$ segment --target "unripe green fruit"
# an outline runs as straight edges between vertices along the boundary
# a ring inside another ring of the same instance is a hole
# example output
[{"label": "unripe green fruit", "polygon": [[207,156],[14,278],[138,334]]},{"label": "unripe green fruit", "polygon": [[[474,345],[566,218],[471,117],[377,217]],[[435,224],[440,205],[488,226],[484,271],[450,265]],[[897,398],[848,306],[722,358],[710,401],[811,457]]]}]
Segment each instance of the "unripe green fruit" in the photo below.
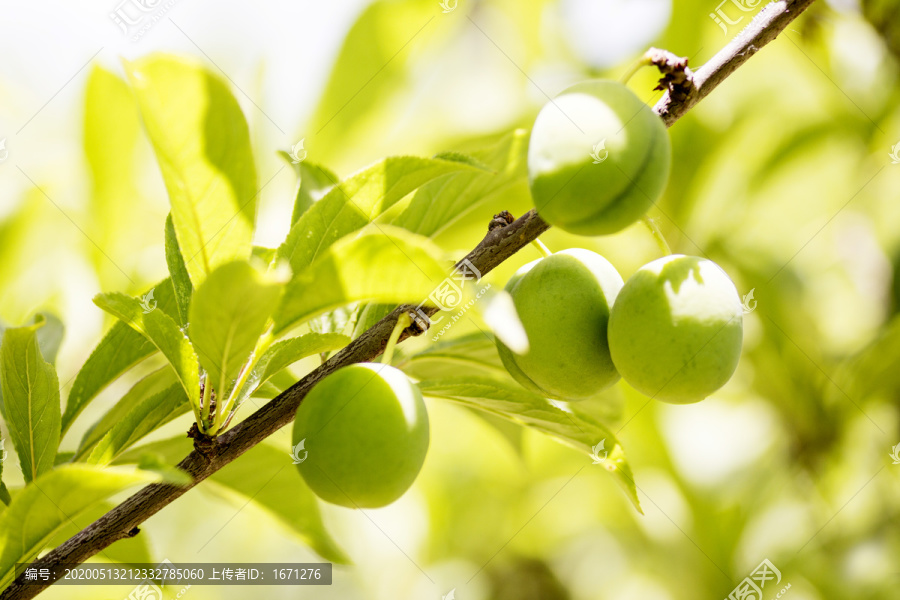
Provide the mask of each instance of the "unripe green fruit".
[{"label": "unripe green fruit", "polygon": [[592,236],[617,232],[638,220],[661,195],[668,179],[671,150],[666,127],[657,115],[623,84],[614,81],[590,80],[570,87],[544,106],[536,118],[529,142],[528,167],[532,199],[539,215],[549,223],[571,233]]},{"label": "unripe green fruit", "polygon": [[520,269],[506,285],[528,338],[529,350],[523,355],[515,354],[498,340],[497,345],[500,356],[509,373],[524,387],[545,396],[570,400],[585,399],[614,384],[619,378],[611,359],[607,339],[607,325],[611,307],[624,282],[613,266],[602,256],[585,249],[568,249],[529,263]]},{"label": "unripe green fruit", "polygon": [[625,284],[616,300],[609,323],[609,343],[616,369],[630,385],[647,396],[668,402],[682,404],[700,401],[724,385],[734,373],[740,357],[742,340],[742,305],[733,282],[721,268],[711,261],[693,256],[673,255],[653,261],[639,269]]},{"label": "unripe green fruit", "polygon": [[385,506],[396,500],[411,486],[422,467],[429,443],[429,423],[421,392],[404,373],[391,366],[373,363],[361,363],[342,368],[319,382],[305,397],[297,412],[293,433],[294,446],[304,440],[305,459],[297,466],[305,481],[317,496],[326,501],[351,508]]}]

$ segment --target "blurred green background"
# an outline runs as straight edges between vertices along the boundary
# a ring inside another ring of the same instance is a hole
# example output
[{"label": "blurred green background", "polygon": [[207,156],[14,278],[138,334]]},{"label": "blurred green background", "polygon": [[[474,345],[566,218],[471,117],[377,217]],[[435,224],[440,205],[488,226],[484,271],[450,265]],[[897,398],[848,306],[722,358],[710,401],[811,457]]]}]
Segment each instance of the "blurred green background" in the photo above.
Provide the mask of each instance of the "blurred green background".
[{"label": "blurred green background", "polygon": [[[193,587],[184,598],[439,598],[454,590],[456,599],[722,599],[765,558],[781,570],[782,580],[765,586],[767,600],[789,583],[792,600],[900,598],[900,468],[889,455],[900,439],[900,167],[889,154],[900,141],[900,9],[894,0],[851,2],[820,2],[672,128],[673,174],[663,200],[651,211],[675,252],[707,256],[726,269],[743,295],[753,291],[756,308],[745,316],[744,356],[730,384],[697,406],[666,406],[617,384],[605,406],[631,462],[645,516],[637,513],[611,479],[583,456],[537,433],[493,424],[455,405],[429,400],[433,441],[422,474],[411,491],[389,508],[362,512],[324,506],[326,524],[355,564],[335,567],[333,587],[262,589]],[[2,117],[9,155],[0,165],[0,320],[20,324],[38,310],[51,311],[68,327],[58,362],[61,383],[69,383],[110,322],[90,301],[97,291],[141,292],[166,275],[162,229],[169,202],[116,58],[161,49],[195,55],[230,79],[249,119],[261,184],[258,243],[274,247],[287,232],[296,178],[276,154],[302,139],[310,160],[343,176],[387,155],[464,151],[530,122],[547,99],[573,82],[593,76],[617,78],[651,45],[666,48],[699,66],[726,44],[761,7],[709,1],[461,0],[447,13],[437,1],[380,1],[329,6],[248,8],[244,3],[177,4],[139,42],[126,42],[106,13],[117,7],[91,2],[66,35],[83,56],[66,57],[66,39],[55,36],[46,55],[16,54],[6,41]],[[256,505],[204,484],[145,523],[141,537],[152,560],[280,562],[320,560],[281,523]],[[505,209],[517,216],[529,209],[528,186],[522,180],[479,202],[434,238],[460,257],[480,240],[492,215]],[[626,277],[660,253],[646,229],[638,225],[614,236],[587,240],[552,230],[541,238],[552,250],[581,246],[602,252]],[[22,5],[9,7],[5,40],[51,36],[61,19]],[[65,587],[47,590],[48,598],[123,598],[129,589]],[[150,364],[108,389],[88,410],[98,418]],[[659,98],[655,72],[645,68],[628,85],[651,105]],[[487,278],[498,289],[515,269],[539,255],[527,247]],[[288,458],[290,434],[283,430],[268,441]],[[718,8],[738,22],[723,31],[710,16]],[[22,483],[17,464],[8,460],[4,474],[11,485]],[[159,439],[184,431],[187,417],[156,433]],[[43,70],[60,61],[68,66],[38,86]],[[72,450],[83,431],[72,430],[61,447]],[[448,337],[476,330],[461,322]],[[98,42],[91,27],[115,40]]]}]

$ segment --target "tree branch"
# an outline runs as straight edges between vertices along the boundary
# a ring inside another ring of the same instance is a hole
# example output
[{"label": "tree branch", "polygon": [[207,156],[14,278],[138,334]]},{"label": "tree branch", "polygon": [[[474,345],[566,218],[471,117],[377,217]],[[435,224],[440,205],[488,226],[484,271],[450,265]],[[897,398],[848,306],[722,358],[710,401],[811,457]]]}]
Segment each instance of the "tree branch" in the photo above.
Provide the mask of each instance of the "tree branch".
[{"label": "tree branch", "polygon": [[[178,466],[192,476],[194,483],[185,487],[155,483],[142,489],[83,530],[31,565],[36,568],[52,568],[57,565],[81,563],[119,539],[133,535],[136,527],[199,483],[278,430],[291,422],[303,398],[318,382],[341,367],[355,363],[371,361],[381,354],[399,316],[415,307],[406,304],[397,308],[335,355],[233,428],[195,448]],[[693,74],[687,67],[687,61],[663,51],[653,51],[653,61],[664,75],[659,84],[667,91],[654,108],[668,127],[674,123],[765,44],[771,41],[814,0],[783,0],[766,6],[741,33],[707,63]],[[486,237],[465,257],[483,274],[491,271],[550,227],[532,210],[510,224],[507,213],[496,216]],[[35,598],[48,584],[25,584],[24,575],[16,579],[0,596],[0,600],[22,600]],[[405,329],[399,340],[422,332],[421,322]]]}]

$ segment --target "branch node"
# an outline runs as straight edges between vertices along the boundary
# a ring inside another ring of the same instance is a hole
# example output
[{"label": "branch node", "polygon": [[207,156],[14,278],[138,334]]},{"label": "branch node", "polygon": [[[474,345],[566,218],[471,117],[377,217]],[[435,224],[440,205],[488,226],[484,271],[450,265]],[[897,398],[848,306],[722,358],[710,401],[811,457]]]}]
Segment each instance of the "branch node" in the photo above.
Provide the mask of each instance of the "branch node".
[{"label": "branch node", "polygon": [[492,231],[495,229],[505,227],[513,223],[515,219],[513,215],[508,211],[504,210],[499,213],[494,215],[488,226],[488,232]]},{"label": "branch node", "polygon": [[651,47],[645,55],[653,65],[657,67],[662,75],[655,90],[664,90],[668,91],[670,98],[676,102],[684,102],[694,89],[693,72],[688,66],[688,58],[678,56],[666,50]]},{"label": "branch node", "polygon": [[198,424],[195,421],[187,433],[187,437],[194,440],[194,447],[197,452],[204,457],[207,461],[211,462],[216,448],[216,438],[200,431]]}]

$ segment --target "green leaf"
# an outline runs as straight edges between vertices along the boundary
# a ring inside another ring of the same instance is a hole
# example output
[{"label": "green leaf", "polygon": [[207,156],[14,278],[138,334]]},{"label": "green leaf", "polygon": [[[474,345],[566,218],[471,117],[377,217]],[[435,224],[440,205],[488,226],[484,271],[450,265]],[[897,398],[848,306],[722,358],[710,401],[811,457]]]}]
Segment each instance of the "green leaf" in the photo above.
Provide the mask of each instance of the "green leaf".
[{"label": "green leaf", "polygon": [[200,359],[200,363],[207,372],[215,390],[222,398],[229,391],[231,384],[254,349],[280,299],[283,285],[267,280],[245,261],[237,261],[222,265],[213,271],[205,282],[197,288],[190,307],[189,334]]},{"label": "green leaf", "polygon": [[165,256],[173,287],[181,326],[188,322],[188,314],[193,288],[177,239],[171,214],[168,214],[165,225]]},{"label": "green leaf", "polygon": [[237,259],[249,257],[256,210],[257,178],[250,144],[247,124],[238,104],[225,83],[198,63],[166,55],[156,54],[125,65],[128,76],[134,90],[147,132],[155,151],[170,199],[174,229],[192,282],[196,286],[218,265]]},{"label": "green leaf", "polygon": [[136,406],[152,396],[156,395],[177,383],[177,379],[171,367],[167,365],[149,374],[134,384],[106,414],[86,431],[75,454],[76,460],[80,460],[87,456],[96,444],[125,417]]},{"label": "green leaf", "polygon": [[168,388],[149,397],[133,406],[131,410],[112,427],[96,445],[86,461],[89,464],[106,465],[110,463],[120,454],[148,434],[190,410],[190,405],[181,386],[177,383]]},{"label": "green leaf", "polygon": [[3,391],[3,416],[6,421],[13,444],[17,452],[25,481],[29,483],[53,467],[61,433],[61,418],[59,384],[55,368],[43,359],[35,333],[41,324],[5,329],[0,347],[0,385]]},{"label": "green leaf", "polygon": [[[248,398],[254,395],[258,389],[290,365],[306,357],[342,348],[350,342],[350,337],[338,334],[326,334],[311,333],[281,341],[273,345],[261,356],[251,372],[235,401],[235,405],[239,406]],[[289,385],[295,383],[292,377]]]},{"label": "green leaf", "polygon": [[285,241],[279,249],[278,256],[289,260],[294,273],[298,273],[305,269],[337,240],[364,227],[389,208],[420,186],[448,174],[462,170],[473,170],[471,166],[458,161],[412,157],[388,157],[341,182],[307,210],[292,227]]},{"label": "green leaf", "polygon": [[506,371],[499,357],[493,336],[480,332],[469,334],[432,344],[421,351],[398,360],[396,366],[415,379],[435,379],[450,378],[456,374],[463,373],[489,376],[506,375]]},{"label": "green leaf", "polygon": [[135,299],[120,293],[95,295],[94,302],[97,306],[115,316],[147,337],[169,362],[193,406],[199,410],[199,371],[198,360],[191,343],[171,317],[158,310],[152,310],[145,313],[141,303]]},{"label": "green leaf", "polygon": [[604,451],[609,453],[601,464],[613,476],[637,510],[641,510],[632,471],[625,457],[623,448],[610,430],[582,411],[576,405],[551,401],[522,388],[513,382],[486,377],[458,376],[449,379],[419,381],[418,385],[423,395],[451,400],[468,407],[477,409],[509,419],[549,435],[589,456],[593,453],[594,446],[603,441]]},{"label": "green leaf", "polygon": [[341,564],[348,564],[349,560],[327,531],[322,521],[316,497],[303,481],[292,462],[291,454],[286,446],[283,451],[264,443],[254,446],[239,458],[211,476],[212,481],[242,495],[241,504],[251,500],[264,508],[272,514],[326,560]]},{"label": "green leaf", "polygon": [[42,355],[46,361],[51,364],[55,364],[57,355],[64,336],[65,329],[61,320],[57,317],[47,312],[38,312],[33,319],[33,325],[41,324],[36,333],[37,341]]},{"label": "green leaf", "polygon": [[472,152],[469,161],[489,167],[491,172],[464,172],[456,173],[440,181],[433,182],[417,190],[408,206],[391,224],[432,238],[466,215],[468,211],[479,205],[494,203],[506,194],[527,193],[527,163],[528,131],[516,130],[502,138],[490,147]]},{"label": "green leaf", "polygon": [[430,240],[390,226],[376,226],[356,235],[348,236],[331,246],[307,269],[299,274],[287,285],[282,303],[275,315],[275,333],[283,331],[292,325],[343,305],[358,301],[371,301],[385,303],[422,302],[449,273],[449,262],[441,261],[442,252]]},{"label": "green leaf", "polygon": [[[293,165],[299,177],[297,192],[291,219],[292,227],[309,208],[327,194],[339,180],[333,172],[323,166],[311,163],[307,161],[302,161]],[[287,160],[292,160],[288,154],[283,153]]]},{"label": "green leaf", "polygon": [[[17,493],[8,508],[0,514],[0,589],[6,588],[14,577],[16,563],[31,562],[62,527],[80,517],[82,513],[113,495],[136,485],[150,483],[159,479],[151,474],[132,470],[104,469],[82,464],[70,464],[58,467],[40,476],[33,485],[29,485]],[[76,521],[76,527],[82,528],[90,523]]]},{"label": "green leaf", "polygon": [[343,348],[350,342],[350,337],[334,333],[325,334],[309,333],[301,336],[284,340],[272,345],[262,356],[255,367],[251,378],[261,384],[267,381],[283,369],[306,357]]},{"label": "green leaf", "polygon": [[[124,373],[157,351],[155,346],[143,335],[125,323],[117,322],[109,330],[84,364],[76,377],[68,397],[65,411],[62,420],[62,434],[64,435],[82,410],[104,389]],[[149,305],[155,304],[157,309],[169,314],[175,313],[176,309],[171,281],[167,279],[154,286],[144,297],[152,293],[155,297]]]}]

